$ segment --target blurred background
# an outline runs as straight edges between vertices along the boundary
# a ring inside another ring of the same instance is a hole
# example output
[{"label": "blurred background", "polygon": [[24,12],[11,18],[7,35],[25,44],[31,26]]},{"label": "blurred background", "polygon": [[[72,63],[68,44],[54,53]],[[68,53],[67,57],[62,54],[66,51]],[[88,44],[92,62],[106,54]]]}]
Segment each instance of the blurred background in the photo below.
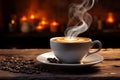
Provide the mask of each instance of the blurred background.
[{"label": "blurred background", "polygon": [[[58,36],[64,36],[64,32],[67,26],[68,20],[68,14],[69,6],[71,3],[75,3],[81,1],[79,0],[0,0],[0,48],[4,49],[19,48],[49,48],[49,40],[51,37]],[[85,32],[79,35],[81,37],[89,37],[93,39],[93,40],[97,40],[96,39],[101,41],[103,45],[103,48],[120,48],[120,4],[119,6],[120,0],[95,0],[95,3],[91,10],[87,11],[92,15],[93,19],[93,20],[92,24],[89,29]]]}]

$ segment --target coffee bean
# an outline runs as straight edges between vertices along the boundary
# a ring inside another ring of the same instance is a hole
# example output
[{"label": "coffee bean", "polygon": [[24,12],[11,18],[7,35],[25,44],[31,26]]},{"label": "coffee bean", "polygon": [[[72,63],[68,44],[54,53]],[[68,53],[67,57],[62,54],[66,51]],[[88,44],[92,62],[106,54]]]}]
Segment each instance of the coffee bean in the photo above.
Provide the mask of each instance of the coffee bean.
[{"label": "coffee bean", "polygon": [[[15,73],[22,73],[31,74],[35,73],[36,74],[40,74],[42,72],[49,72],[49,69],[47,67],[43,66],[32,59],[29,58],[28,60],[25,55],[23,58],[23,56],[17,55],[10,55],[12,56],[8,55],[10,56],[4,55],[6,56],[0,56],[0,70],[9,71]],[[59,61],[57,59],[53,58],[52,60],[50,59],[53,63],[54,62],[58,63]]]},{"label": "coffee bean", "polygon": [[13,69],[12,72],[17,73],[19,73],[21,71]]},{"label": "coffee bean", "polygon": [[48,61],[52,63],[62,63],[60,61],[55,58],[47,58]]},{"label": "coffee bean", "polygon": [[36,74],[40,74],[42,72],[39,71],[35,71]]}]

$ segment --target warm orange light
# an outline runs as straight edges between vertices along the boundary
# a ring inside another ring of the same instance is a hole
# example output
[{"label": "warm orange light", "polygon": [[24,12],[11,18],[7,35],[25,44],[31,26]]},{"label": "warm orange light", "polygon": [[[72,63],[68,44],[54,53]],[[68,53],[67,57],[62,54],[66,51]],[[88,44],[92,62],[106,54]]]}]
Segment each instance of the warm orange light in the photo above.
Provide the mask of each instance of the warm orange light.
[{"label": "warm orange light", "polygon": [[110,23],[114,23],[114,18],[113,13],[108,13],[108,15],[107,22]]},{"label": "warm orange light", "polygon": [[43,20],[41,21],[41,25],[46,25],[47,23],[47,21]]},{"label": "warm orange light", "polygon": [[27,21],[27,17],[25,16],[24,15],[21,19],[21,21]]},{"label": "warm orange light", "polygon": [[44,16],[39,24],[44,26],[48,24],[48,22]]},{"label": "warm orange light", "polygon": [[30,19],[35,19],[35,16],[32,14],[30,17]]},{"label": "warm orange light", "polygon": [[36,28],[37,31],[39,31],[43,29],[44,29],[44,27],[40,25],[39,24]]},{"label": "warm orange light", "polygon": [[11,24],[15,24],[15,20],[11,20]]},{"label": "warm orange light", "polygon": [[58,26],[60,24],[58,22],[54,21],[51,23],[51,26]]},{"label": "warm orange light", "polygon": [[50,31],[54,33],[57,32],[59,23],[55,21],[53,21],[50,25]]}]

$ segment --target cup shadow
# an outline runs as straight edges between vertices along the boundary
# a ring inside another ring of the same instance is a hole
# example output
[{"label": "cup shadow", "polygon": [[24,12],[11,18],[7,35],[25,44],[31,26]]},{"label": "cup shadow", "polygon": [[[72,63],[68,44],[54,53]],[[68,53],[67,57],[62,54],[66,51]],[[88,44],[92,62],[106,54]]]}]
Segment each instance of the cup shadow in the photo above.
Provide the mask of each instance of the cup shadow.
[{"label": "cup shadow", "polygon": [[61,66],[47,65],[43,64],[42,67],[46,70],[48,70],[46,71],[51,73],[58,74],[65,74],[63,75],[68,74],[82,75],[94,74],[99,72],[100,70],[98,66],[87,66],[81,67],[75,66],[69,67],[65,66]]}]

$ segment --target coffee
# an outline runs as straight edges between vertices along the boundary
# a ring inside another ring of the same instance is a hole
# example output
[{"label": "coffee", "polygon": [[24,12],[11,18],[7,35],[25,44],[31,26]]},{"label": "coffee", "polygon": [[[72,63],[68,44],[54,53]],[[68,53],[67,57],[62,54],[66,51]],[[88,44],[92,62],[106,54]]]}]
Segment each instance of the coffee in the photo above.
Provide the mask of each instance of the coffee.
[{"label": "coffee", "polygon": [[69,39],[65,37],[56,37],[58,38],[53,38],[52,41],[57,42],[66,42],[64,43],[68,42],[66,43],[79,42],[88,42],[92,40],[88,38],[83,37],[85,38],[81,37],[77,37],[72,39]]},{"label": "coffee", "polygon": [[[101,42],[97,40],[93,41],[89,38],[83,37],[77,37],[73,39],[66,39],[66,37],[54,37],[50,39],[50,47],[52,50],[54,54],[58,59],[60,62],[65,63],[78,63],[82,61],[82,59],[89,55],[97,52],[100,51],[101,47],[102,49],[102,45]],[[89,52],[89,50],[96,44],[100,45],[99,46],[99,48],[92,52]]]}]

